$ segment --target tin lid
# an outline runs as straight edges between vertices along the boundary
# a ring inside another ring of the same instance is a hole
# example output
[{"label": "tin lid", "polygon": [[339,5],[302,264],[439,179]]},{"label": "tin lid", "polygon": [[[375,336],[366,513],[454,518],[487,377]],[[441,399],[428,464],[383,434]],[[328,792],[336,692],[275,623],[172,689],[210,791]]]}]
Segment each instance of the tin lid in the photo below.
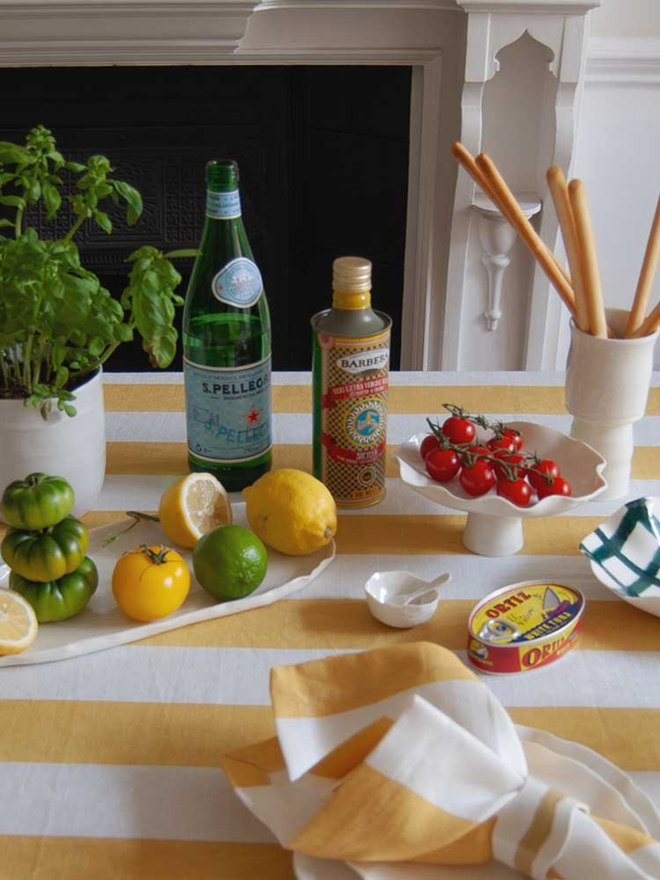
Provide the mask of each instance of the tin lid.
[{"label": "tin lid", "polygon": [[582,614],[584,607],[584,597],[580,591],[566,585],[543,581],[519,583],[491,593],[474,608],[470,616],[468,626],[470,636],[486,644],[494,646],[516,646],[533,644],[563,630]]}]

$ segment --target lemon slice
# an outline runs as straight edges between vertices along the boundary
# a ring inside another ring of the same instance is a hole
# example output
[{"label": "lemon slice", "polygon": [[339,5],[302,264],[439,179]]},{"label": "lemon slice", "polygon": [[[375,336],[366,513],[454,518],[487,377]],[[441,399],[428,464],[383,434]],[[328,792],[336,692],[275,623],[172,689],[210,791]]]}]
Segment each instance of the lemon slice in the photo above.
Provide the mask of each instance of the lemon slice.
[{"label": "lemon slice", "polygon": [[18,654],[30,646],[36,637],[38,629],[37,618],[31,605],[17,592],[7,589],[0,589],[0,655]]},{"label": "lemon slice", "polygon": [[230,502],[225,489],[215,477],[207,473],[192,473],[177,481],[164,492],[161,498],[159,509],[159,516],[162,528],[168,539],[181,547],[194,548],[201,537],[218,526],[232,523],[232,511]]}]

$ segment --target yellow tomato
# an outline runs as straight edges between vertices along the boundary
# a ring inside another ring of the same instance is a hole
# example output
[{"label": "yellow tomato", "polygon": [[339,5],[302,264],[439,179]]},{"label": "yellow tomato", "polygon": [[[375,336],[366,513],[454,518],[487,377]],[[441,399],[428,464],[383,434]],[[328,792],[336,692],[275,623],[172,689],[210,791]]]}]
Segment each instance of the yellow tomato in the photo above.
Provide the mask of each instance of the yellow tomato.
[{"label": "yellow tomato", "polygon": [[190,574],[185,562],[180,554],[167,547],[142,545],[123,554],[117,562],[113,573],[112,584],[113,595],[119,606],[127,615],[136,620],[146,622],[162,618],[176,611],[183,603],[189,591],[190,583]]}]

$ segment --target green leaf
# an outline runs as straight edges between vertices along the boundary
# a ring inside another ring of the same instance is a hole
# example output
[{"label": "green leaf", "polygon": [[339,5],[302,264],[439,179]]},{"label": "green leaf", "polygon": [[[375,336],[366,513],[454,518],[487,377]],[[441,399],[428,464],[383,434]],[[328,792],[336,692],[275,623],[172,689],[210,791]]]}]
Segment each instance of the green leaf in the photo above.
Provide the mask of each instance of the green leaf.
[{"label": "green leaf", "polygon": [[151,364],[162,369],[168,367],[172,362],[176,353],[176,346],[178,335],[174,327],[167,327],[160,333],[149,340],[145,340],[143,346],[144,350],[148,353]]},{"label": "green leaf", "polygon": [[72,417],[76,415],[77,411],[76,407],[70,404],[66,403],[62,406],[67,416]]},{"label": "green leaf", "polygon": [[11,221],[5,218],[0,218],[0,228],[3,227],[14,227],[15,224]]},{"label": "green leaf", "polygon": [[47,219],[53,219],[56,215],[61,205],[62,200],[59,192],[55,186],[48,182],[43,182],[43,195],[47,210]]},{"label": "green leaf", "polygon": [[25,406],[30,407],[36,409],[42,405],[43,399],[41,396],[34,394],[26,398],[24,404]]},{"label": "green leaf", "polygon": [[26,188],[26,192],[27,200],[34,203],[38,201],[41,195],[41,185],[38,180],[31,179]]},{"label": "green leaf", "polygon": [[88,345],[88,349],[91,355],[98,358],[102,354],[105,349],[106,345],[103,339],[97,337],[93,337],[90,341]]},{"label": "green leaf", "polygon": [[30,154],[25,147],[7,142],[0,142],[0,163],[7,164],[26,164],[30,162],[31,158]]},{"label": "green leaf", "polygon": [[133,330],[128,324],[120,323],[115,326],[115,337],[116,341],[121,342],[130,342],[133,338]]},{"label": "green leaf", "polygon": [[15,196],[0,196],[0,204],[3,205],[20,208],[25,208],[26,204],[25,199]]},{"label": "green leaf", "polygon": [[198,256],[201,252],[199,249],[178,249],[165,253],[163,256],[168,259],[183,258],[193,258]]},{"label": "green leaf", "polygon": [[150,261],[161,254],[154,246],[145,245],[130,254],[127,258],[127,262],[132,262],[143,259],[149,259]]},{"label": "green leaf", "polygon": [[99,210],[94,210],[94,218],[98,226],[104,231],[108,234],[111,234],[113,228],[112,223],[107,213]]},{"label": "green leaf", "polygon": [[75,173],[80,173],[86,171],[86,165],[73,161],[65,161],[65,167],[66,169]]},{"label": "green leaf", "polygon": [[69,369],[64,366],[60,366],[58,370],[56,371],[54,383],[56,386],[63,387],[66,385],[69,379]]},{"label": "green leaf", "polygon": [[127,223],[131,226],[135,224],[141,215],[143,210],[143,203],[142,198],[139,192],[124,181],[110,180],[116,191],[127,203]]},{"label": "green leaf", "polygon": [[163,259],[161,258],[155,262],[154,269],[166,285],[173,289],[179,285],[182,279],[182,277],[169,260]]}]

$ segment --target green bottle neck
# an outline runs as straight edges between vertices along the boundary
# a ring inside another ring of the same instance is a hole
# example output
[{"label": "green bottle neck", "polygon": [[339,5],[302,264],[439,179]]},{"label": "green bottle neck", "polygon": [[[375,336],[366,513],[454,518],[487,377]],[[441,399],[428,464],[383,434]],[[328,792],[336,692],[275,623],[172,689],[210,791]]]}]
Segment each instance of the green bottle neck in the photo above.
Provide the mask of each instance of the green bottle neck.
[{"label": "green bottle neck", "polygon": [[240,220],[242,216],[240,194],[238,188],[234,189],[221,191],[208,187],[206,201],[206,215],[207,219],[218,220]]}]

